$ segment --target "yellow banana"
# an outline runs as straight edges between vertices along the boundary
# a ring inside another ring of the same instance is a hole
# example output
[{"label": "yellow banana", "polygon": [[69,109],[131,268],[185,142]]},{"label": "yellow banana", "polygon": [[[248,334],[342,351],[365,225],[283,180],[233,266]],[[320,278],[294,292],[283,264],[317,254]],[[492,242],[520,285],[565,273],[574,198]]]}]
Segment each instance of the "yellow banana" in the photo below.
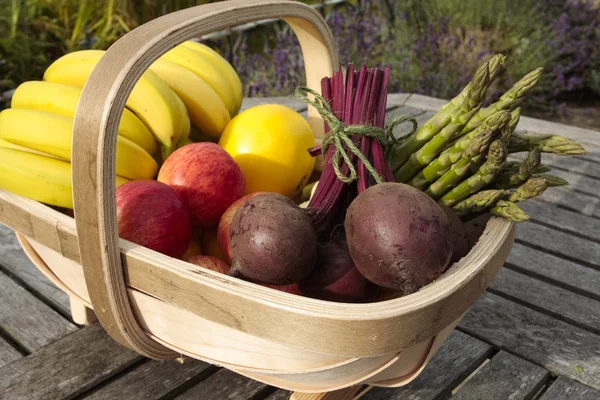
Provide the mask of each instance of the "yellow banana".
[{"label": "yellow banana", "polygon": [[[14,144],[45,153],[70,161],[71,155],[73,119],[40,111],[10,108],[0,112],[0,138]],[[116,167],[116,174],[129,179],[154,179],[158,170],[158,166],[155,160],[143,149],[131,141],[121,136],[117,136]]]},{"label": "yellow banana", "polygon": [[187,117],[181,119],[181,123],[182,127],[181,126],[182,133],[177,142],[176,148],[181,147],[178,145],[188,139],[190,132],[191,127],[191,123],[188,112],[184,103],[180,97],[176,95],[177,99],[177,105],[181,113]]},{"label": "yellow banana", "polygon": [[[64,84],[44,81],[28,81],[19,85],[12,96],[11,103],[11,108],[18,108],[35,110],[52,113],[70,118],[74,118],[75,113],[82,89],[78,87]],[[156,154],[158,147],[156,140],[150,131],[142,121],[128,109],[124,108],[119,127],[119,135],[129,139],[137,144],[152,155]]]},{"label": "yellow banana", "polygon": [[[230,115],[224,103],[215,91],[203,80],[192,72],[183,67],[178,64],[163,59],[159,59],[150,66],[150,70],[154,72],[169,85],[170,88],[180,97],[188,111],[191,122],[199,129],[214,138],[219,138],[225,127],[230,122]],[[182,142],[181,137],[179,142]]]},{"label": "yellow banana", "polygon": [[187,41],[180,44],[202,55],[207,60],[213,64],[227,79],[233,89],[236,105],[233,115],[236,115],[241,107],[243,99],[243,90],[242,83],[236,71],[233,67],[221,54],[204,44],[192,41]]},{"label": "yellow banana", "polygon": [[[177,95],[153,72],[147,70],[135,85],[126,103],[127,107],[137,115],[146,125],[162,145],[162,155],[164,160],[174,150],[184,127],[182,123],[188,116],[181,113],[181,109],[177,104]],[[84,50],[66,54],[49,66],[44,75],[44,80],[47,81],[83,87],[95,66],[104,53],[104,50]]]},{"label": "yellow banana", "polygon": [[27,148],[7,141],[3,139],[0,139],[0,147],[2,147],[6,149],[13,149],[21,151],[25,151],[29,153],[37,154],[41,156],[53,158],[57,160],[66,161],[67,161],[47,153]]},{"label": "yellow banana", "polygon": [[[72,196],[71,163],[23,151],[0,147],[0,188],[24,197],[50,205],[73,209]],[[129,180],[116,175],[116,183],[117,187]]]},{"label": "yellow banana", "polygon": [[222,75],[214,65],[203,57],[194,51],[182,46],[177,46],[161,56],[161,58],[178,64],[194,73],[206,82],[219,95],[229,111],[230,117],[233,117],[236,106],[233,89],[226,77]]}]

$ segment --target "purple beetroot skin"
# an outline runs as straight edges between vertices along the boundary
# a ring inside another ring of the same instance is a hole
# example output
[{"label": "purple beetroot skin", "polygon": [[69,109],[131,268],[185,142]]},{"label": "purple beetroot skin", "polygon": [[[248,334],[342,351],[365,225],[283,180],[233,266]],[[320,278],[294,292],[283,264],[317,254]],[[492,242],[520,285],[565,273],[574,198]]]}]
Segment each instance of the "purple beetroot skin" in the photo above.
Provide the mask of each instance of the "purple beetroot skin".
[{"label": "purple beetroot skin", "polygon": [[244,202],[236,212],[231,223],[230,234],[230,247],[232,262],[230,275],[256,282],[274,285],[286,285],[298,282],[307,276],[313,269],[317,259],[317,245],[312,223],[303,210],[287,197],[274,193],[264,193],[251,198]]},{"label": "purple beetroot skin", "polygon": [[415,292],[441,275],[449,262],[452,252],[451,226],[448,218],[440,206],[423,192],[408,185],[399,183],[382,183],[369,188],[354,199],[347,211],[345,222],[346,238],[351,256],[357,268],[366,278],[377,285],[401,291],[405,295]]},{"label": "purple beetroot skin", "polygon": [[448,217],[451,227],[452,246],[453,252],[450,262],[456,262],[469,253],[470,249],[469,240],[463,223],[459,216],[449,207],[442,206],[442,208]]},{"label": "purple beetroot skin", "polygon": [[307,296],[330,301],[352,303],[361,302],[365,299],[369,283],[355,266],[349,253],[347,245],[344,237],[340,235],[327,243],[318,246],[318,262],[312,273],[304,280],[299,284],[302,290]]}]

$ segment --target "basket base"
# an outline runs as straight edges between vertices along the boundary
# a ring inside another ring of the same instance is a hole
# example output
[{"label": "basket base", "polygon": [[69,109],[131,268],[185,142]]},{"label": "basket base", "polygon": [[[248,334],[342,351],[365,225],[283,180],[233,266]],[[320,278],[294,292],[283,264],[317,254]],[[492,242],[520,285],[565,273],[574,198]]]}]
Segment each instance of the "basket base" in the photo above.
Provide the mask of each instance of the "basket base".
[{"label": "basket base", "polygon": [[355,399],[356,395],[360,392],[362,386],[358,385],[330,392],[318,393],[307,393],[295,392],[291,394],[290,400],[350,400]]},{"label": "basket base", "polygon": [[70,300],[70,304],[71,314],[73,322],[79,325],[89,325],[98,321],[98,320],[93,310],[86,306],[86,304],[79,299],[80,298],[73,295],[69,296]]}]

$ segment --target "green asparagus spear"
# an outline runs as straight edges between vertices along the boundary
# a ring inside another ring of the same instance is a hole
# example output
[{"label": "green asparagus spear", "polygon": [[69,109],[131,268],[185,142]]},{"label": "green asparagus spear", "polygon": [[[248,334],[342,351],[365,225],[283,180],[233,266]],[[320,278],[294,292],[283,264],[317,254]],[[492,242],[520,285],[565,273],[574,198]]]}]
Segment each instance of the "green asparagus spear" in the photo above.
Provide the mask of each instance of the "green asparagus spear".
[{"label": "green asparagus spear", "polygon": [[[522,162],[516,161],[509,161],[511,162],[507,162],[503,168],[503,172],[506,171],[511,171],[511,173],[515,173],[518,169],[521,163]],[[548,166],[544,164],[540,164],[535,170],[534,173],[536,174],[543,173],[551,171],[551,167]]]},{"label": "green asparagus spear", "polygon": [[[464,151],[471,145],[472,141],[482,133],[487,130],[491,130],[491,136],[496,136],[497,133],[509,123],[510,115],[508,111],[499,111],[491,116],[480,126],[454,142],[452,146],[443,151],[440,155],[417,174],[409,183],[411,185],[419,189],[423,189],[429,184],[436,181],[439,177],[446,173],[450,168],[454,164],[461,158]],[[478,140],[487,140],[488,144],[492,141],[482,137]]]},{"label": "green asparagus spear", "polygon": [[484,159],[485,152],[487,152],[490,144],[493,139],[493,131],[489,130],[485,130],[472,140],[468,148],[463,153],[460,159],[455,163],[439,178],[426,189],[424,192],[434,199],[437,199],[445,193],[453,188],[454,185],[462,179],[469,170],[470,165]]},{"label": "green asparagus spear", "polygon": [[540,195],[546,190],[549,184],[548,180],[542,177],[532,177],[523,184],[516,189],[516,191],[510,193],[507,197],[507,201],[517,202],[524,201]]},{"label": "green asparagus spear", "polygon": [[530,151],[525,159],[520,163],[518,168],[516,171],[512,170],[505,170],[498,175],[496,182],[496,187],[499,188],[504,189],[518,185],[524,182],[532,176],[535,171],[539,166],[541,162],[541,153],[536,147]]},{"label": "green asparagus spear", "polygon": [[491,214],[509,219],[509,220],[517,222],[521,222],[528,221],[530,218],[516,203],[508,201],[503,200],[499,200],[490,210]]},{"label": "green asparagus spear", "polygon": [[523,101],[525,97],[531,90],[539,80],[544,69],[540,67],[530,72],[513,85],[514,86],[502,95],[499,100],[489,106],[478,111],[471,119],[466,126],[463,131],[466,132],[470,131],[479,125],[490,115],[499,110],[505,110],[514,108]]},{"label": "green asparagus spear", "polygon": [[514,153],[526,151],[536,148],[543,152],[551,153],[562,156],[567,155],[583,155],[587,154],[586,150],[574,140],[556,135],[547,135],[543,134],[525,135],[513,134],[507,147],[510,153]]},{"label": "green asparagus spear", "polygon": [[531,177],[538,178],[544,178],[548,183],[548,187],[564,186],[569,185],[569,182],[562,178],[556,176],[544,174],[536,174]]},{"label": "green asparagus spear", "polygon": [[449,135],[448,131],[453,133],[457,126],[464,126],[481,107],[485,97],[485,93],[490,84],[490,76],[496,76],[499,70],[504,67],[504,55],[495,55],[477,70],[471,82],[464,88],[462,92],[449,102],[443,106],[439,112],[432,117],[413,134],[395,148],[392,157],[391,167],[394,172],[398,171],[402,165],[406,163],[412,155],[450,124],[451,125],[448,129],[445,134]]},{"label": "green asparagus spear", "polygon": [[499,190],[496,189],[492,190],[484,190],[476,193],[456,204],[453,208],[456,213],[460,216],[462,216],[482,211],[494,206],[501,196],[505,194],[505,190]]},{"label": "green asparagus spear", "polygon": [[507,152],[504,145],[501,141],[497,140],[490,145],[486,161],[479,169],[476,173],[463,181],[448,192],[439,200],[440,204],[451,207],[463,200],[470,195],[478,191],[490,183],[496,176],[503,166],[506,160]]}]

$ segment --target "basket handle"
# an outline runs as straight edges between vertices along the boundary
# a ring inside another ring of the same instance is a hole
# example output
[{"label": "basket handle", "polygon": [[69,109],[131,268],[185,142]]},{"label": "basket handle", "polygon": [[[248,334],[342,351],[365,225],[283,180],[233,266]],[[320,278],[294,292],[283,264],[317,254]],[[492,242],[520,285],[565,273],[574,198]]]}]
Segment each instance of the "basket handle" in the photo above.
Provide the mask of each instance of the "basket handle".
[{"label": "basket handle", "polygon": [[[146,335],[135,319],[127,296],[118,237],[115,190],[115,157],[118,126],[127,99],[135,84],[148,67],[163,54],[184,41],[218,30],[262,19],[283,18],[292,28],[299,40],[305,61],[305,68],[308,86],[320,93],[320,80],[338,70],[338,59],[332,35],[325,20],[310,6],[291,0],[232,0],[198,6],[172,13],[148,22],[125,35],[109,48],[95,67],[82,92],[74,119],[72,154],[73,197],[79,249],[86,283],[94,309],[102,326],[118,342],[149,358],[158,359],[176,359],[179,354],[157,343]],[[310,124],[315,136],[323,136],[323,121],[311,106],[308,111]]]}]

